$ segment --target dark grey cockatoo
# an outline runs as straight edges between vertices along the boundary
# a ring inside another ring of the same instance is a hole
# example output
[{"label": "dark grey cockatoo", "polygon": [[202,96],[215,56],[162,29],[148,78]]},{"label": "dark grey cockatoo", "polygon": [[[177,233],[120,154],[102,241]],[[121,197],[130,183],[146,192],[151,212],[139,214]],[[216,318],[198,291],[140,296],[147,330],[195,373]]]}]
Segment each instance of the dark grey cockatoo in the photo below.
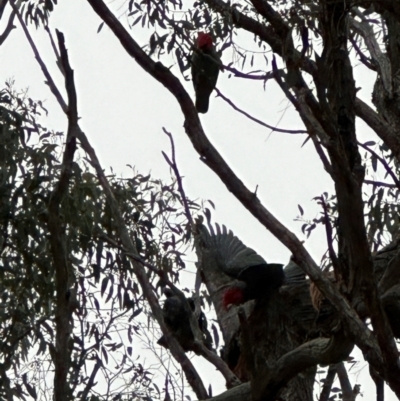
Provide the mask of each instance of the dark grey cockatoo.
[{"label": "dark grey cockatoo", "polygon": [[[181,298],[175,294],[170,289],[166,288],[164,291],[166,298],[163,308],[163,317],[166,324],[182,347],[185,352],[193,350],[194,340],[194,336],[189,321],[190,318]],[[210,350],[212,347],[212,339],[207,327],[207,321],[203,312],[201,312],[198,317],[197,322],[203,334],[203,342]],[[169,348],[163,335],[158,341],[158,344],[166,348]],[[194,312],[195,306],[193,298],[188,298],[187,301],[192,311]]]},{"label": "dark grey cockatoo", "polygon": [[232,304],[237,305],[253,299],[259,299],[267,297],[284,284],[292,284],[298,282],[302,282],[305,278],[304,273],[300,267],[291,260],[284,269],[284,264],[268,263],[252,249],[248,247],[223,225],[222,230],[218,224],[216,226],[217,231],[210,234],[203,232],[208,238],[204,238],[208,247],[212,247],[217,256],[218,266],[224,273],[238,281],[227,289],[223,296],[223,304],[225,308]]},{"label": "dark grey cockatoo", "polygon": [[193,51],[191,62],[192,66],[191,70],[192,74],[192,79],[196,97],[196,108],[199,113],[205,113],[208,111],[209,103],[209,98],[216,85],[221,65],[220,57],[215,50],[211,35],[203,32],[199,32],[196,42],[196,50]]}]

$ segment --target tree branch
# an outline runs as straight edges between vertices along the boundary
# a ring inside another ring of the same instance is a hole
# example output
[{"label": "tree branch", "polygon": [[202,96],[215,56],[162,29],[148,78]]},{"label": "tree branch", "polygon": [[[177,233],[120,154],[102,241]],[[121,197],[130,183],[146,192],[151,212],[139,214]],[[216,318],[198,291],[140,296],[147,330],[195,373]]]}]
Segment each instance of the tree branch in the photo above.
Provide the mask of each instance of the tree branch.
[{"label": "tree branch", "polygon": [[68,56],[65,46],[63,34],[57,32],[61,56],[61,61],[66,72],[65,81],[68,97],[67,115],[68,119],[68,128],[65,148],[63,156],[62,167],[59,180],[51,194],[48,207],[49,212],[48,223],[50,234],[51,249],[55,271],[56,293],[56,332],[54,390],[54,401],[63,401],[69,399],[70,393],[67,379],[70,363],[70,354],[73,349],[69,347],[70,333],[70,320],[72,316],[72,311],[69,307],[70,300],[67,296],[68,290],[73,283],[73,275],[70,271],[69,258],[66,236],[66,223],[61,216],[60,207],[68,193],[69,185],[73,170],[73,161],[76,148],[77,120],[78,122],[76,95],[73,72],[69,65]]},{"label": "tree branch", "polygon": [[333,383],[336,375],[337,369],[337,364],[334,364],[330,365],[327,373],[319,399],[319,401],[328,401]]},{"label": "tree branch", "polygon": [[396,185],[383,182],[378,181],[368,180],[364,180],[364,183],[370,185],[381,187],[393,188],[397,188],[397,186]]},{"label": "tree branch", "polygon": [[295,130],[281,129],[265,123],[249,114],[236,106],[232,101],[221,93],[218,88],[215,88],[216,91],[219,97],[220,97],[229,104],[232,108],[258,124],[272,130],[272,131],[290,134],[307,134],[307,130]]},{"label": "tree branch", "polygon": [[7,25],[4,31],[0,36],[0,46],[2,45],[7,38],[11,32],[15,27],[13,24],[15,16],[16,15],[14,11],[10,14],[9,19]]},{"label": "tree branch", "polygon": [[47,81],[46,83],[49,85],[50,89],[56,98],[61,107],[63,111],[67,114],[67,106],[62,96],[54,82],[46,66],[41,57],[31,36],[30,35],[26,25],[23,20],[21,15],[20,15],[19,11],[14,2],[14,0],[10,0],[10,4],[15,12],[20,23],[22,27],[26,37],[32,49],[36,59],[41,68],[44,75]]},{"label": "tree branch", "polygon": [[164,133],[169,137],[171,145],[172,157],[172,162],[164,152],[161,152],[169,165],[174,172],[178,185],[178,189],[181,196],[182,202],[184,206],[185,214],[188,221],[191,229],[193,228],[193,221],[188,204],[186,195],[184,191],[182,182],[182,178],[180,174],[176,163],[175,152],[175,147],[173,138],[171,133],[169,133],[164,127],[163,129]]},{"label": "tree branch", "polygon": [[337,364],[337,373],[340,383],[342,391],[342,397],[343,401],[355,401],[356,395],[354,392],[349,379],[348,376],[347,371],[343,363],[344,362],[341,362]]},{"label": "tree branch", "polygon": [[388,175],[392,178],[394,182],[396,187],[400,190],[400,181],[390,167],[384,158],[381,157],[374,151],[367,146],[359,142],[358,143],[359,146],[366,150],[379,160],[385,169]]},{"label": "tree branch", "polygon": [[274,363],[267,367],[264,372],[260,372],[259,377],[252,382],[252,392],[255,401],[261,400],[270,401],[275,400],[281,389],[289,380],[302,371],[317,364],[330,364],[339,363],[351,353],[354,343],[346,337],[342,329],[330,339],[324,338],[319,338],[308,342],[285,354]]},{"label": "tree branch", "polygon": [[393,95],[393,87],[391,81],[392,77],[390,61],[386,54],[382,52],[378,43],[376,39],[375,34],[372,28],[366,19],[363,13],[354,6],[351,11],[358,16],[361,20],[361,22],[357,21],[350,17],[350,23],[354,30],[361,36],[362,36],[369,51],[372,59],[378,68],[382,81],[384,87],[390,99]]},{"label": "tree branch", "polygon": [[400,145],[399,134],[395,127],[393,127],[381,116],[374,110],[368,105],[360,99],[356,98],[354,105],[356,114],[380,137],[391,150],[395,156],[398,162],[400,159]]}]

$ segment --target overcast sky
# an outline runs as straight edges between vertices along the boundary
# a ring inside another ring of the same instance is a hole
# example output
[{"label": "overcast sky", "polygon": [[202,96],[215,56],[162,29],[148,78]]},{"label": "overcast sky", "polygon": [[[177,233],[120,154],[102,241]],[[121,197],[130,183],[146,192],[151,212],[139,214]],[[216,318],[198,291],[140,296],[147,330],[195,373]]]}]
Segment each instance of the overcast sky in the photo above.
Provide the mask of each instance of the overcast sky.
[{"label": "overcast sky", "polygon": [[[106,26],[97,34],[100,21],[87,2],[80,0],[60,1],[50,21],[52,29],[57,28],[64,33],[71,64],[75,72],[80,120],[80,124],[94,147],[104,168],[112,167],[117,175],[130,175],[127,164],[133,165],[143,174],[151,172],[154,178],[169,179],[168,167],[161,154],[162,150],[169,154],[169,141],[162,130],[162,126],[173,134],[176,145],[177,159],[187,195],[192,199],[211,199],[217,207],[213,218],[229,228],[249,246],[257,250],[267,261],[285,263],[291,254],[250,215],[228,191],[215,175],[199,159],[183,129],[183,118],[177,102],[167,90],[146,73],[128,56],[110,30]],[[221,99],[212,95],[209,112],[201,117],[206,134],[249,189],[255,190],[263,203],[275,216],[302,239],[301,224],[293,220],[299,215],[298,204],[305,210],[304,218],[313,219],[320,211],[312,198],[326,191],[332,194],[333,185],[323,169],[310,140],[303,148],[304,135],[292,135],[272,132],[240,115]],[[29,88],[29,97],[44,100],[50,115],[44,124],[57,130],[66,131],[67,121],[44,82],[44,78],[19,26],[0,48],[0,81],[15,78],[17,88]],[[296,113],[273,81],[268,81],[264,89],[262,82],[228,77],[228,73],[221,73],[217,87],[238,106],[257,118],[271,125],[292,129],[304,129]],[[42,56],[58,85],[63,89],[63,79],[57,69],[49,41],[43,30],[29,27]],[[304,243],[318,263],[326,247],[324,232],[320,228]],[[355,71],[360,96],[369,103],[373,78],[367,75],[360,66]],[[123,14],[127,6],[120,0],[108,4],[125,24],[126,19]],[[141,46],[148,42],[148,32],[142,31],[138,24],[132,35]],[[359,123],[359,141],[370,139],[372,134]],[[367,389],[363,382],[364,400],[373,400],[373,386]],[[241,39],[244,47],[255,48],[249,34]],[[228,64],[232,57],[228,51],[222,55],[223,64]],[[193,95],[192,83],[188,81],[184,87]],[[184,81],[177,68],[173,66],[172,71]],[[2,33],[6,19],[2,19],[0,29]],[[352,383],[361,381],[350,375]],[[266,55],[271,62],[272,54]]]}]

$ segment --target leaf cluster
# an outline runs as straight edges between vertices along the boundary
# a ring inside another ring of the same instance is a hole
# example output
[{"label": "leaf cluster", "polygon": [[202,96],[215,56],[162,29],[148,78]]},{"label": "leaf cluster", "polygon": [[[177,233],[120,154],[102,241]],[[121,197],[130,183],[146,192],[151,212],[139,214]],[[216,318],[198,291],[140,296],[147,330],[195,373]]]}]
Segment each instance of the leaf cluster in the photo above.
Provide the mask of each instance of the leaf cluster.
[{"label": "leaf cluster", "polygon": [[[63,133],[49,131],[40,124],[42,114],[46,113],[42,103],[29,98],[25,92],[16,93],[10,81],[0,93],[0,158],[1,162],[0,185],[0,295],[2,299],[0,310],[0,330],[2,334],[0,376],[0,396],[12,395],[23,399],[26,390],[31,396],[36,388],[45,389],[46,371],[52,370],[55,348],[55,267],[52,258],[48,225],[48,207],[50,197],[61,171],[60,152],[63,146]],[[149,310],[132,272],[129,255],[119,242],[110,208],[90,165],[82,153],[73,166],[73,173],[68,192],[60,204],[60,216],[66,239],[63,244],[69,256],[68,290],[65,296],[71,299],[72,356],[70,374],[72,392],[80,395],[91,393],[96,383],[90,380],[91,372],[100,370],[110,384],[106,394],[111,395],[121,383],[128,389],[142,395],[155,390],[150,384],[149,373],[140,373],[140,365],[134,362],[132,347],[134,336],[142,336]],[[140,258],[151,267],[148,274],[155,287],[163,284],[162,277],[167,277],[174,282],[179,281],[179,271],[185,268],[184,255],[189,245],[190,231],[175,180],[168,184],[136,172],[133,167],[130,178],[118,178],[112,173],[108,178]],[[189,209],[194,212],[199,209],[198,203],[189,201]],[[25,375],[10,373],[25,371]],[[37,368],[32,370],[33,359]],[[110,368],[111,360],[117,364]]]}]

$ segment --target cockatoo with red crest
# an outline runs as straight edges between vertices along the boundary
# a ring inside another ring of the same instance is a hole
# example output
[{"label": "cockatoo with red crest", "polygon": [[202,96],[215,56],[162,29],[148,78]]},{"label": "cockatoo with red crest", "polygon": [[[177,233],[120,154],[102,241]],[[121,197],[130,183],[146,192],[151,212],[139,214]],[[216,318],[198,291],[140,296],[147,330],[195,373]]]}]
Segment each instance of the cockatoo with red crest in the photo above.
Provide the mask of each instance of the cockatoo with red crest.
[{"label": "cockatoo with red crest", "polygon": [[291,259],[285,268],[283,264],[273,263],[268,263],[256,252],[252,249],[246,246],[243,242],[224,226],[220,226],[216,223],[216,231],[210,223],[209,230],[203,225],[198,223],[197,231],[201,232],[201,240],[203,245],[210,253],[214,255],[218,268],[228,276],[235,279],[223,293],[221,301],[225,309],[228,309],[230,305],[239,305],[251,300],[261,301],[267,300],[283,285],[304,283],[305,275],[301,268]]},{"label": "cockatoo with red crest", "polygon": [[208,111],[209,103],[209,98],[216,85],[221,65],[220,57],[215,50],[213,40],[210,34],[202,32],[199,32],[196,42],[196,49],[193,53],[191,62],[192,64],[192,77],[196,98],[196,108],[199,113],[205,113]]}]

